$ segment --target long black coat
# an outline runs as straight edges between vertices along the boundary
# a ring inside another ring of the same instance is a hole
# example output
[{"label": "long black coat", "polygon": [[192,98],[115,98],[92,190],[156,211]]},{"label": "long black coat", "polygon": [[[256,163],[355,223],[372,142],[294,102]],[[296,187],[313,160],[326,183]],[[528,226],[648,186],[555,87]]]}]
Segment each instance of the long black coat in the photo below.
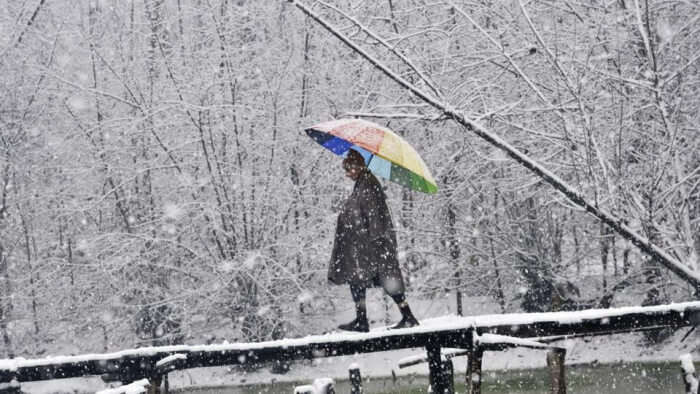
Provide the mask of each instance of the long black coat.
[{"label": "long black coat", "polygon": [[398,261],[396,235],[384,193],[376,177],[365,169],[356,182],[352,193],[347,200],[338,218],[332,254],[328,272],[328,280],[335,284],[348,284],[358,287],[376,287],[381,286],[391,295],[404,293],[404,285]]}]

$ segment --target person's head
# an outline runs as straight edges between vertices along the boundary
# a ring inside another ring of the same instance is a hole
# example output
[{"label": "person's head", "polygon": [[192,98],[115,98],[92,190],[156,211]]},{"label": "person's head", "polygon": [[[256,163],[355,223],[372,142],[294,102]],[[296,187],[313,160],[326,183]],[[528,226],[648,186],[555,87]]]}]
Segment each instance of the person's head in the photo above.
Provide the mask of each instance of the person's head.
[{"label": "person's head", "polygon": [[356,151],[351,149],[345,158],[342,163],[343,167],[346,172],[346,176],[353,180],[357,180],[362,173],[366,167],[365,162],[363,157],[360,153]]}]

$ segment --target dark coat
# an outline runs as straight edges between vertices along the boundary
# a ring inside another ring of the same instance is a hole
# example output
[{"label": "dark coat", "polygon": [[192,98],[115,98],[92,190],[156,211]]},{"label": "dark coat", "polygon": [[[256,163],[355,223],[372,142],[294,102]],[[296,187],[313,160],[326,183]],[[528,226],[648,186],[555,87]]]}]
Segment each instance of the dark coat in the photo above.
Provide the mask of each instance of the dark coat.
[{"label": "dark coat", "polygon": [[332,254],[328,272],[328,280],[335,284],[348,284],[358,287],[376,287],[381,286],[391,295],[404,293],[404,286],[398,260],[396,235],[384,193],[376,177],[365,169],[356,182],[352,193],[347,200],[338,218]]}]

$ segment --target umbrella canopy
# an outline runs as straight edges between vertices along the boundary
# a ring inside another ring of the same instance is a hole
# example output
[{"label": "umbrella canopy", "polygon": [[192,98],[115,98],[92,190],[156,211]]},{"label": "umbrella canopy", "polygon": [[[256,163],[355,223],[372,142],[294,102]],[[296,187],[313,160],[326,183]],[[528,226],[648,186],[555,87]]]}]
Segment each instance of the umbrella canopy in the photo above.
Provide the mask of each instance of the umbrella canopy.
[{"label": "umbrella canopy", "polygon": [[424,162],[415,149],[402,138],[387,128],[362,119],[342,119],[321,123],[305,129],[306,133],[317,142],[334,153],[344,157],[351,148],[362,154],[369,169],[373,174],[400,184],[415,190],[431,194],[436,193],[438,188],[434,179]]}]

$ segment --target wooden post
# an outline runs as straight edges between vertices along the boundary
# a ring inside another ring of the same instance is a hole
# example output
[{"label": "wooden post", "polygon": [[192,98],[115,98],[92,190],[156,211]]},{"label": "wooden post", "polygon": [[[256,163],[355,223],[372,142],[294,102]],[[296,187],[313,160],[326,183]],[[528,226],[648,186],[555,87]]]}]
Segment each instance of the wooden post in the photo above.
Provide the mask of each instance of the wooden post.
[{"label": "wooden post", "polygon": [[0,393],[3,394],[20,394],[22,393],[20,384],[17,380],[13,380],[8,383],[0,383]]},{"label": "wooden post", "polygon": [[362,380],[360,370],[358,364],[352,364],[349,368],[349,376],[351,387],[350,394],[363,394],[362,384]]},{"label": "wooden post", "polygon": [[454,392],[449,390],[449,386],[443,370],[441,355],[441,350],[439,346],[429,345],[426,349],[428,357],[429,372],[430,376],[429,379],[432,392],[438,394],[451,394]]},{"label": "wooden post", "polygon": [[555,348],[547,352],[547,364],[550,370],[551,382],[551,394],[566,394],[566,380],[565,363],[566,349],[559,348]]},{"label": "wooden post", "polygon": [[484,351],[482,347],[477,344],[474,344],[471,352],[468,358],[468,362],[466,376],[466,384],[468,394],[481,394],[482,366],[483,353]]},{"label": "wooden post", "polygon": [[149,383],[147,391],[147,394],[162,394],[160,389],[162,381],[163,376],[161,375],[157,375],[150,378],[149,379]]},{"label": "wooden post", "polygon": [[[182,367],[187,359],[187,355],[182,353],[175,353],[161,359],[155,364],[155,368],[152,373],[153,377],[150,379],[152,383],[156,385],[155,393],[164,394],[168,394],[169,390],[168,373],[181,367]],[[162,391],[160,388],[162,382]]]},{"label": "wooden post", "polygon": [[700,392],[699,387],[700,386],[693,362],[691,354],[684,354],[680,356],[681,366],[682,373],[685,386],[685,394],[696,394]]},{"label": "wooden post", "polygon": [[442,362],[442,374],[445,384],[445,393],[455,393],[454,386],[454,370],[453,363],[451,359],[447,359]]}]

